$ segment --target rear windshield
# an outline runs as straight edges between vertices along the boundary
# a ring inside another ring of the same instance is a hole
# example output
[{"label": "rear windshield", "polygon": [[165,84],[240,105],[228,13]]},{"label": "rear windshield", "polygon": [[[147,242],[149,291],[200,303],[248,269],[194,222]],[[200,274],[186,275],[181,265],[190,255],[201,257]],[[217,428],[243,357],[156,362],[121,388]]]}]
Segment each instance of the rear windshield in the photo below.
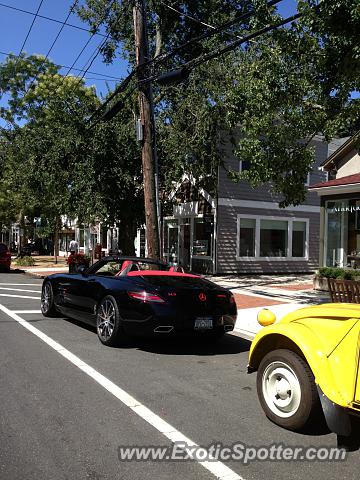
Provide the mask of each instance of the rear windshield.
[{"label": "rear windshield", "polygon": [[147,276],[141,277],[148,283],[155,286],[174,288],[187,288],[192,287],[212,289],[216,289],[220,287],[207,280],[200,277],[176,276],[158,276]]}]

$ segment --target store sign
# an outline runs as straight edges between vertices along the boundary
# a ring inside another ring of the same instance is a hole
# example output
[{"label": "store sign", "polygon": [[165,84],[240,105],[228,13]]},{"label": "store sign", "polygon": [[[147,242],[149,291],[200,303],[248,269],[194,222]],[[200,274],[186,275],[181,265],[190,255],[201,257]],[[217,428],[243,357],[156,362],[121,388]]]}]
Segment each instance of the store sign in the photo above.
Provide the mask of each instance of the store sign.
[{"label": "store sign", "polygon": [[173,215],[176,217],[187,217],[193,215],[197,215],[198,213],[198,202],[194,202],[184,203],[179,205],[175,205],[173,208]]},{"label": "store sign", "polygon": [[353,212],[360,211],[360,205],[356,205],[358,206],[354,206],[336,207],[328,208],[328,212],[331,213],[338,213],[347,212],[351,213]]}]

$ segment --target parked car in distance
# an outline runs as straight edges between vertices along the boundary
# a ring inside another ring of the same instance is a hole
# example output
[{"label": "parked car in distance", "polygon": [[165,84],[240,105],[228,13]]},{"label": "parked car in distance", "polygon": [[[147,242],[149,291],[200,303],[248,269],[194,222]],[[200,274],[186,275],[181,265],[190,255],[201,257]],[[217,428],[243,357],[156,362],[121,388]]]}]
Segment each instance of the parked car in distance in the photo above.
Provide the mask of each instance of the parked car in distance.
[{"label": "parked car in distance", "polygon": [[359,362],[360,336],[360,305],[349,303],[332,303],[302,308],[287,315],[276,323],[275,315],[265,309],[258,313],[258,322],[265,327],[255,337],[250,348],[248,369],[249,373],[257,371],[257,390],[260,403],[265,413],[274,423],[291,430],[300,430],[313,422],[318,422],[323,413],[329,429],[341,436],[351,435],[352,424],[351,417],[360,415],[360,366]]},{"label": "parked car in distance", "polygon": [[11,261],[11,254],[9,249],[6,244],[2,243],[0,243],[0,269],[7,271],[7,272],[10,271]]},{"label": "parked car in distance", "polygon": [[82,271],[70,274],[53,274],[44,279],[41,297],[41,309],[44,316],[55,316],[59,314],[88,323],[96,327],[99,339],[104,345],[112,346],[118,343],[128,335],[150,335],[165,336],[183,333],[188,333],[205,338],[219,338],[229,331],[233,330],[237,315],[237,309],[233,294],[229,291],[199,276],[176,271],[167,264],[150,259],[109,256],[103,258],[89,268],[83,266],[79,267]]}]

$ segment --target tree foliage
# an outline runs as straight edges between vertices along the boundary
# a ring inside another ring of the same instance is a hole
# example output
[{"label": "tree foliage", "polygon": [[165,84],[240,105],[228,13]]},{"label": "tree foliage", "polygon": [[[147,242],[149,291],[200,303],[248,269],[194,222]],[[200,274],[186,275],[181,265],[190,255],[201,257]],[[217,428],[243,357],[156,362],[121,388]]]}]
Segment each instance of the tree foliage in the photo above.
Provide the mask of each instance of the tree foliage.
[{"label": "tree foliage", "polygon": [[[133,120],[127,114],[128,122],[103,124],[89,131],[87,120],[100,103],[93,89],[85,86],[78,78],[60,76],[55,66],[46,60],[48,68],[44,71],[43,60],[33,57],[21,57],[21,62],[14,65],[14,59],[10,57],[0,68],[0,77],[4,79],[3,90],[10,95],[9,108],[2,110],[2,117],[9,123],[9,128],[3,128],[1,136],[3,172],[1,180],[1,201],[4,206],[4,220],[9,221],[21,215],[43,214],[47,219],[49,229],[54,232],[59,229],[61,215],[78,219],[79,224],[100,221],[107,225],[113,225],[115,221],[127,223],[129,216],[128,204],[132,202],[132,218],[128,228],[141,222],[142,214],[139,205],[143,199],[139,187],[140,163],[133,157],[138,156],[137,146],[132,134]],[[15,66],[21,81],[12,75]],[[124,236],[123,240],[128,246],[132,243]],[[131,114],[131,102],[128,107]]]},{"label": "tree foliage", "polygon": [[[225,159],[219,146],[223,137],[230,136],[234,139],[234,154],[242,159],[251,160],[252,169],[240,176],[235,172],[228,173],[235,181],[245,177],[254,186],[270,181],[273,189],[279,196],[281,206],[299,203],[305,199],[304,182],[314,160],[314,153],[309,146],[310,140],[317,133],[324,133],[326,141],[336,135],[346,135],[359,125],[359,101],[350,97],[353,90],[360,90],[359,45],[359,3],[355,0],[298,0],[298,9],[302,16],[298,21],[277,29],[246,44],[193,70],[189,79],[177,87],[159,88],[155,83],[158,138],[164,186],[168,187],[172,180],[177,180],[184,170],[193,172],[200,182],[208,182],[212,178],[214,188],[217,168]],[[275,7],[267,9],[265,1],[234,2],[230,1],[182,1],[172,5],[175,10],[171,10],[161,0],[150,0],[148,4],[148,19],[151,57],[166,54],[183,44],[210,30],[205,24],[218,26],[242,13],[254,10],[254,15],[216,36],[188,45],[151,69],[149,73],[153,74],[176,68],[190,60],[212,51],[247,33],[282,19]],[[84,0],[78,10],[79,16],[93,28],[101,21],[103,13],[108,8],[106,27],[109,39],[103,50],[105,61],[112,62],[116,56],[116,49],[121,42],[123,56],[134,63],[134,44],[131,24],[132,2],[119,2]]]}]

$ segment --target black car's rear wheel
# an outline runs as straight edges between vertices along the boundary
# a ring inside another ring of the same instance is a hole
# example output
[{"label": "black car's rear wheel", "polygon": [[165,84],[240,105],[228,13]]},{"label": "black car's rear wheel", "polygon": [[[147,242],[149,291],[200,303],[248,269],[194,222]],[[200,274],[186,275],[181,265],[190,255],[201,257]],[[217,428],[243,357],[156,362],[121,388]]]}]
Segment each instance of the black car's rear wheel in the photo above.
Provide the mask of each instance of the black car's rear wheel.
[{"label": "black car's rear wheel", "polygon": [[51,284],[50,281],[45,281],[43,284],[42,288],[41,297],[41,310],[42,314],[46,317],[52,317],[57,316],[58,312],[55,306],[54,299],[53,289]]},{"label": "black car's rear wheel", "polygon": [[121,339],[122,335],[121,320],[117,304],[114,298],[110,295],[103,298],[99,304],[97,309],[96,326],[99,339],[105,346],[114,346],[118,344]]}]

